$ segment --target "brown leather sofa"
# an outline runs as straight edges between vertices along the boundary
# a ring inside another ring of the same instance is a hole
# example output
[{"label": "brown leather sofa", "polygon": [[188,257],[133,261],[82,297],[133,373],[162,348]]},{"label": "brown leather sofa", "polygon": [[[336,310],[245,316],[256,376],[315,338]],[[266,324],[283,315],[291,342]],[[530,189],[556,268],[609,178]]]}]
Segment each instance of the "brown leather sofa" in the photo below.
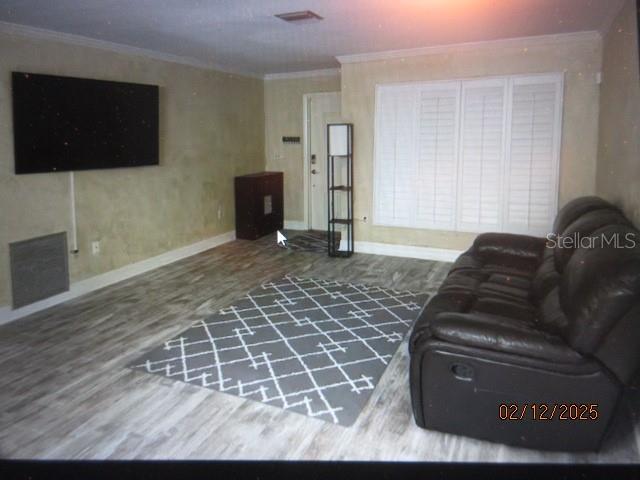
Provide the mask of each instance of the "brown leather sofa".
[{"label": "brown leather sofa", "polygon": [[553,237],[539,238],[521,235],[488,233],[479,235],[471,248],[457,259],[439,290],[421,313],[413,329],[410,340],[410,384],[414,417],[419,426],[528,448],[571,451],[598,449],[617,410],[622,393],[640,366],[640,234],[616,207],[597,197],[584,197],[569,202],[559,213],[553,225]]}]

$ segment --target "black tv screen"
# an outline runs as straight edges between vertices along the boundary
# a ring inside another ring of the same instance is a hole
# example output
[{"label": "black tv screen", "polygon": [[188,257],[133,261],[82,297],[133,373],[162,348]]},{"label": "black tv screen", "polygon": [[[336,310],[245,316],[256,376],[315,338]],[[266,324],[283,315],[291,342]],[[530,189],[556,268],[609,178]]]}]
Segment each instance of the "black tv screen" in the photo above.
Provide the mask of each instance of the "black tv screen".
[{"label": "black tv screen", "polygon": [[46,75],[17,72],[12,72],[12,86],[15,169],[16,174],[144,166],[159,164],[158,116],[159,94],[157,86]]}]

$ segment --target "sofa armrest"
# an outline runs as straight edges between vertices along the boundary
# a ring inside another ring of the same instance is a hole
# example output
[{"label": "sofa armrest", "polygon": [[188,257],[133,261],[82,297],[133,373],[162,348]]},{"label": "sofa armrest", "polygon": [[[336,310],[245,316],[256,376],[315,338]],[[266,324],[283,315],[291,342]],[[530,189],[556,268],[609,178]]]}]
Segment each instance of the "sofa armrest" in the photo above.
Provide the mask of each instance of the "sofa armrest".
[{"label": "sofa armrest", "polygon": [[523,235],[503,233],[484,233],[476,237],[472,248],[475,254],[483,258],[485,262],[501,264],[514,262],[523,262],[530,265],[535,268],[542,260],[544,250],[546,242],[544,238]]},{"label": "sofa armrest", "polygon": [[485,349],[561,363],[579,363],[583,358],[579,353],[572,349],[559,337],[537,329],[524,322],[514,322],[513,320],[480,313],[447,313],[438,314],[430,326],[432,336],[446,342],[467,346]]}]

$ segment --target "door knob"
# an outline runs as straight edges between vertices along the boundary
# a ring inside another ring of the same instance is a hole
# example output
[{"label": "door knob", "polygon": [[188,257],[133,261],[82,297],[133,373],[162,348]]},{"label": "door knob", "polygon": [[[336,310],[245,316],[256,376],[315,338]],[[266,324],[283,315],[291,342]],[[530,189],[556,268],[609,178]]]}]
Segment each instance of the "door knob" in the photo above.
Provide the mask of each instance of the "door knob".
[{"label": "door knob", "polygon": [[312,169],[311,172],[313,174],[317,174],[317,170],[316,169]]}]

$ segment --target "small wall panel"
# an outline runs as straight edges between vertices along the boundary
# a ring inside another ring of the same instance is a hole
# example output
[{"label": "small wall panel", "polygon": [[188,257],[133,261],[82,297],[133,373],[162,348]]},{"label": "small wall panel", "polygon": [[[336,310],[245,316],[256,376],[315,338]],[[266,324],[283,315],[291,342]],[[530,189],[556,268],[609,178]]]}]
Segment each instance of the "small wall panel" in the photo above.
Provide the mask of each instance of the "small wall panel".
[{"label": "small wall panel", "polygon": [[9,245],[11,270],[13,309],[18,308],[69,290],[68,254],[66,232],[62,232],[8,244]]}]

